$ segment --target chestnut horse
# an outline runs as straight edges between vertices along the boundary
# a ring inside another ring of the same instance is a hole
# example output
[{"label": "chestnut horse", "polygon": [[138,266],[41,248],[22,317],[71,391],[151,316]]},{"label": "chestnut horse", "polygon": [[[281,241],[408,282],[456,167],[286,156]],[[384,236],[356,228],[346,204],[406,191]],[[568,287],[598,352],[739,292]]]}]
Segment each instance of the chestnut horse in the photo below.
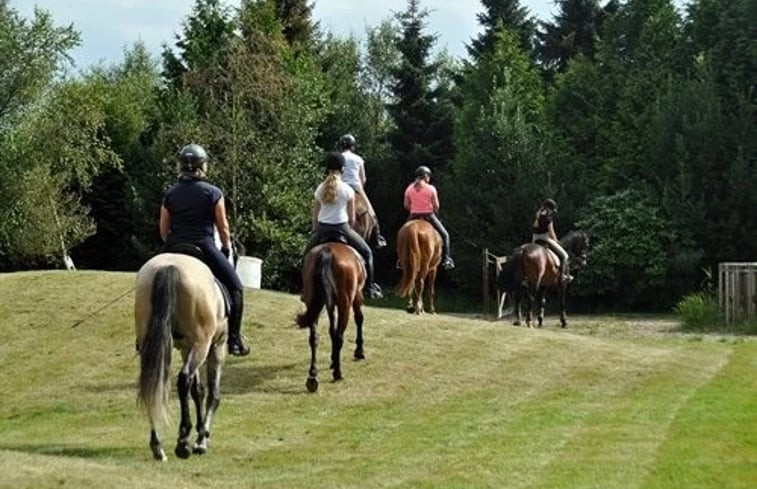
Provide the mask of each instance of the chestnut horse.
[{"label": "chestnut horse", "polygon": [[363,350],[363,315],[361,307],[363,303],[362,289],[366,279],[365,267],[357,252],[346,244],[335,242],[331,242],[314,247],[305,256],[302,270],[303,292],[301,297],[306,306],[306,310],[297,316],[297,324],[302,328],[309,328],[309,343],[311,351],[311,361],[306,386],[310,393],[318,390],[318,376],[316,354],[319,336],[317,330],[317,325],[320,314],[325,305],[329,321],[329,332],[332,345],[331,366],[334,381],[342,380],[340,355],[344,340],[344,333],[349,322],[350,308],[354,311],[357,329],[356,348],[354,354],[355,360],[361,360],[365,358]]},{"label": "chestnut horse", "polygon": [[[533,301],[539,307],[538,318],[538,326],[542,327],[547,290],[552,289],[556,290],[559,300],[561,327],[565,328],[567,324],[566,309],[567,284],[560,280],[557,258],[545,245],[534,243],[529,243],[516,250],[505,269],[507,270],[506,279],[512,284],[517,284],[513,294],[514,300],[514,307],[517,317],[515,324],[519,325],[521,321],[521,314],[520,301],[524,294],[526,301],[526,325],[531,328]],[[572,231],[560,240],[561,245],[569,255],[572,270],[578,270],[586,265],[589,248],[589,237],[584,231]]]},{"label": "chestnut horse", "polygon": [[[178,376],[178,389],[181,411],[181,420],[175,454],[181,458],[188,458],[192,452],[203,455],[206,451],[212,420],[220,402],[220,381],[227,348],[227,316],[223,293],[209,268],[197,258],[183,254],[161,253],[145,263],[137,274],[135,293],[135,309],[136,345],[140,358],[140,372],[138,384],[138,398],[147,413],[151,425],[150,445],[154,458],[163,462],[166,458],[157,429],[158,423],[167,417],[167,403],[171,388],[170,379],[172,352],[174,346],[181,351],[183,363]],[[198,435],[195,444],[191,447],[189,439],[192,428],[189,406],[190,393],[195,405]],[[200,377],[199,369],[207,361],[208,397]]]},{"label": "chestnut horse", "polygon": [[376,227],[376,222],[372,213],[370,205],[360,193],[355,192],[355,221],[352,227],[366,242],[370,244]]},{"label": "chestnut horse", "polygon": [[397,252],[402,273],[402,277],[397,292],[399,296],[408,298],[407,312],[420,314],[424,312],[423,296],[424,290],[427,290],[429,306],[429,312],[435,313],[435,281],[437,273],[437,268],[441,261],[442,253],[442,238],[430,223],[422,219],[415,219],[405,223],[399,230],[397,240]]}]

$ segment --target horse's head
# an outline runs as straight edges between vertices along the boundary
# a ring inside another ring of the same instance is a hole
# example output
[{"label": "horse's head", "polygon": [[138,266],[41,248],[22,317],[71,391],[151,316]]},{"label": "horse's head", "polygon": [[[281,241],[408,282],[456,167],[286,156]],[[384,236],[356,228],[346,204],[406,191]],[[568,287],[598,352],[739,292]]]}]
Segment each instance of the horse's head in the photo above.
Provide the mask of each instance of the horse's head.
[{"label": "horse's head", "polygon": [[585,267],[587,263],[588,253],[589,253],[590,241],[588,234],[583,231],[572,231],[561,240],[561,244],[568,253],[574,257],[574,263],[580,268]]}]

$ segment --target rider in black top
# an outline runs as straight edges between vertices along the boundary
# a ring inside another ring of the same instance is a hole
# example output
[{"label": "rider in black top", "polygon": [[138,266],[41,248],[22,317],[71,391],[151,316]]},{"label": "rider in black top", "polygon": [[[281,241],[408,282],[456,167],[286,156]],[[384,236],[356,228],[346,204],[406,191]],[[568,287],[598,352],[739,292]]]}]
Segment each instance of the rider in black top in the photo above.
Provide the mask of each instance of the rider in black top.
[{"label": "rider in black top", "polygon": [[557,239],[554,229],[554,223],[557,213],[557,204],[554,199],[548,198],[542,203],[535,216],[534,222],[532,226],[532,242],[544,242],[559,258],[559,280],[566,284],[571,282],[573,278],[568,272],[568,264],[569,256]]},{"label": "rider in black top", "polygon": [[[231,355],[242,356],[249,354],[250,350],[243,342],[240,333],[243,311],[243,287],[239,277],[228,259],[231,248],[231,237],[226,213],[223,193],[219,188],[209,183],[206,179],[208,156],[204,149],[196,144],[189,144],[179,152],[180,172],[178,182],[165,192],[162,202],[160,217],[160,230],[165,252],[178,244],[190,244],[199,248],[203,254],[203,260],[215,275],[228,289],[230,297],[230,310],[228,330],[228,350]],[[214,237],[214,227],[218,229],[222,245],[221,251],[216,247]]]}]

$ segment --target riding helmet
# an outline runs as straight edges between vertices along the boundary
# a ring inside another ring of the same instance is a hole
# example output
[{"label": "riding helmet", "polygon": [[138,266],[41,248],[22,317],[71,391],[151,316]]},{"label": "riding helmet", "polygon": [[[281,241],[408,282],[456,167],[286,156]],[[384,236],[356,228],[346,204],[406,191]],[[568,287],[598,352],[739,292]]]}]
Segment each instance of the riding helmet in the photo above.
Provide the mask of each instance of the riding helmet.
[{"label": "riding helmet", "polygon": [[180,162],[182,170],[189,171],[193,171],[200,168],[208,161],[208,157],[207,153],[202,146],[192,143],[183,147],[179,153],[178,158]]},{"label": "riding helmet", "polygon": [[345,134],[339,138],[338,144],[340,149],[344,150],[347,149],[353,149],[356,145],[356,138],[351,134]]},{"label": "riding helmet", "polygon": [[548,198],[542,203],[542,207],[548,208],[554,212],[557,212],[557,205],[556,201],[550,198]]},{"label": "riding helmet", "polygon": [[430,168],[424,165],[420,165],[422,166],[417,167],[415,171],[415,176],[416,178],[425,176],[429,176],[429,178],[432,174]]},{"label": "riding helmet", "polygon": [[337,170],[342,171],[345,163],[345,158],[341,153],[337,152],[330,152],[325,155],[324,160],[324,164],[327,170]]}]

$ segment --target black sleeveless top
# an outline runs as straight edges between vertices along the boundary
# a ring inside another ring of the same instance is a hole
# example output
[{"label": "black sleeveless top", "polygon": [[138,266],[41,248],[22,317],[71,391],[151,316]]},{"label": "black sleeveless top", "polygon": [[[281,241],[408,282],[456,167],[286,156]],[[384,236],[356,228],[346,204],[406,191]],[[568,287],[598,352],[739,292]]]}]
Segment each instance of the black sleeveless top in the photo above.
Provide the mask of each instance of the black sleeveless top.
[{"label": "black sleeveless top", "polygon": [[168,211],[170,215],[170,232],[167,240],[169,244],[184,243],[195,243],[204,242],[208,240],[212,241],[214,236],[215,208],[217,203],[223,196],[222,191],[217,187],[204,180],[189,176],[181,176],[176,184],[167,190],[163,197],[162,204]]},{"label": "black sleeveless top", "polygon": [[549,226],[553,221],[553,216],[552,212],[548,211],[546,212],[541,212],[537,213],[536,222],[533,228],[533,233],[538,234],[549,233]]}]

